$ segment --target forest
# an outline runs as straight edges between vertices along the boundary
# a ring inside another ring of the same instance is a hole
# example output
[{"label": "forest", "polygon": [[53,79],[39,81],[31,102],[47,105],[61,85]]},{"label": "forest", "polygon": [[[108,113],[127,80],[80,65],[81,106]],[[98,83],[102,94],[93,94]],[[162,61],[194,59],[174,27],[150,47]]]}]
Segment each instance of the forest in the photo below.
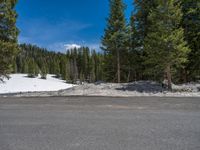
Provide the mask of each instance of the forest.
[{"label": "forest", "polygon": [[67,51],[66,54],[62,53],[51,52],[43,48],[40,48],[34,45],[28,44],[21,44],[20,47],[20,52],[16,58],[13,65],[14,66],[13,73],[27,73],[29,77],[35,77],[39,75],[37,74],[41,74],[42,78],[45,79],[47,74],[55,74],[57,78],[62,78],[62,79],[67,81],[68,82],[75,83],[79,80],[81,82],[86,81],[91,83],[99,80],[103,80],[103,74],[102,65],[103,55],[100,53],[96,53],[96,51],[95,50],[91,50],[87,47],[82,47],[78,49],[72,49]]},{"label": "forest", "polygon": [[29,44],[19,44],[17,39],[19,32],[16,26],[17,14],[15,10],[16,0],[9,0],[0,3],[0,77],[6,76],[10,73],[27,73],[29,77],[36,77],[39,73],[44,80],[47,74],[54,74],[58,77],[72,83],[77,83],[77,81],[93,83],[97,81],[114,82],[131,82],[141,80],[151,80],[159,82],[167,81],[168,90],[172,90],[172,83],[183,83],[200,80],[200,0],[133,0],[133,9],[129,19],[125,16],[126,4],[121,0],[109,0],[110,8],[104,33],[101,38],[101,47],[102,51],[96,51],[86,47],[77,48],[69,50],[65,53],[51,52],[44,48]]}]

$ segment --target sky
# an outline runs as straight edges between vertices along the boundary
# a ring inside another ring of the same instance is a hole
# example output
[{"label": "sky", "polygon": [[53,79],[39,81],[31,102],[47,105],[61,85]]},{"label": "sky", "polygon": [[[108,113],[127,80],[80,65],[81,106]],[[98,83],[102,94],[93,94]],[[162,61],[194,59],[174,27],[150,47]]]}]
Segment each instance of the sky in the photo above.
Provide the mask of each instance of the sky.
[{"label": "sky", "polygon": [[[93,49],[100,50],[101,37],[103,36],[105,25],[106,27],[106,18],[108,17],[109,9],[109,5],[108,0],[19,0],[16,8],[18,15],[17,26],[20,30],[19,39],[19,43],[27,43],[34,44],[52,51],[56,51],[65,52],[66,48],[83,46],[87,46]],[[124,0],[127,6],[126,13],[127,20],[133,8],[132,4],[133,0]]]}]

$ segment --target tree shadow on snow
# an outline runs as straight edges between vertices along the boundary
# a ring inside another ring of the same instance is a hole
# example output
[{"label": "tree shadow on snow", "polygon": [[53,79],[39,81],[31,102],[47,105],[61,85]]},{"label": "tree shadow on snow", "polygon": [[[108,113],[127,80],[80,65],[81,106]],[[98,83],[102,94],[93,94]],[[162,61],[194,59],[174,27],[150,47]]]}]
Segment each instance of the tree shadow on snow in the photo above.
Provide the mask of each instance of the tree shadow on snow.
[{"label": "tree shadow on snow", "polygon": [[121,86],[123,87],[117,88],[116,89],[116,90],[129,91],[134,91],[142,93],[156,93],[163,92],[163,89],[161,84],[150,81],[136,81],[138,82],[128,83]]}]

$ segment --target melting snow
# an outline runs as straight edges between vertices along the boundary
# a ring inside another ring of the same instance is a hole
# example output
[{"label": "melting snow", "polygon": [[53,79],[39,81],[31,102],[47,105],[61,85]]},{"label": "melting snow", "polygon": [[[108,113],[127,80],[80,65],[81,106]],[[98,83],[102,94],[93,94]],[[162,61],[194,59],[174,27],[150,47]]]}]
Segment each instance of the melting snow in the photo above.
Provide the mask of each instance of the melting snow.
[{"label": "melting snow", "polygon": [[55,75],[47,75],[47,79],[45,80],[40,78],[40,76],[39,76],[36,78],[28,78],[26,74],[11,74],[10,77],[12,78],[8,79],[10,80],[4,79],[4,82],[0,82],[0,92],[1,94],[10,93],[28,92],[46,91],[56,91],[70,88],[74,85],[65,83],[65,81],[52,77]]}]

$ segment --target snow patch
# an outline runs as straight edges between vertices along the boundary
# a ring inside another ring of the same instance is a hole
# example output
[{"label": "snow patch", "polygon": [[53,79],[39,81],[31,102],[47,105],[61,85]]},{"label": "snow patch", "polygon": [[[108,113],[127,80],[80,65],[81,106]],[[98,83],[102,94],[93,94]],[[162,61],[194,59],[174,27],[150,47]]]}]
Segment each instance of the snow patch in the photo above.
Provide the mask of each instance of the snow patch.
[{"label": "snow patch", "polygon": [[[28,78],[23,74],[15,74],[10,76],[13,77],[4,83],[0,83],[0,94],[5,93],[18,93],[20,94],[14,94],[14,96],[29,96],[27,97],[34,96],[100,96],[123,97],[129,97],[146,96],[169,97],[200,97],[200,83],[191,83],[179,85],[173,85],[174,92],[167,91],[162,88],[161,84],[151,81],[140,81],[129,83],[119,83],[121,84],[113,83],[106,83],[100,81],[92,84],[84,83],[83,85],[75,86],[70,84],[66,84],[65,81],[58,79],[54,78],[53,75],[48,75],[47,80],[43,80],[38,77],[34,79]],[[26,92],[24,93],[20,93],[18,92]],[[30,91],[32,93],[26,93]]]},{"label": "snow patch", "polygon": [[65,81],[52,77],[55,75],[47,75],[47,79],[45,80],[40,78],[40,76],[39,76],[36,78],[29,78],[28,79],[27,74],[12,74],[11,73],[9,81],[8,79],[4,79],[4,82],[1,82],[0,85],[0,94],[16,93],[25,92],[29,92],[48,91],[56,91],[66,89],[73,87],[73,86],[74,85],[65,83]]},{"label": "snow patch", "polygon": [[121,84],[113,83],[105,83],[89,84],[85,83],[84,85],[77,86],[70,89],[61,91],[60,95],[66,95],[95,96],[105,96],[124,97],[147,96],[170,97],[200,97],[200,84],[196,83],[185,84],[181,85],[173,85],[173,86],[175,90],[172,92],[167,91],[162,88],[161,84],[151,81],[136,81],[138,82],[126,83],[119,83]]}]

